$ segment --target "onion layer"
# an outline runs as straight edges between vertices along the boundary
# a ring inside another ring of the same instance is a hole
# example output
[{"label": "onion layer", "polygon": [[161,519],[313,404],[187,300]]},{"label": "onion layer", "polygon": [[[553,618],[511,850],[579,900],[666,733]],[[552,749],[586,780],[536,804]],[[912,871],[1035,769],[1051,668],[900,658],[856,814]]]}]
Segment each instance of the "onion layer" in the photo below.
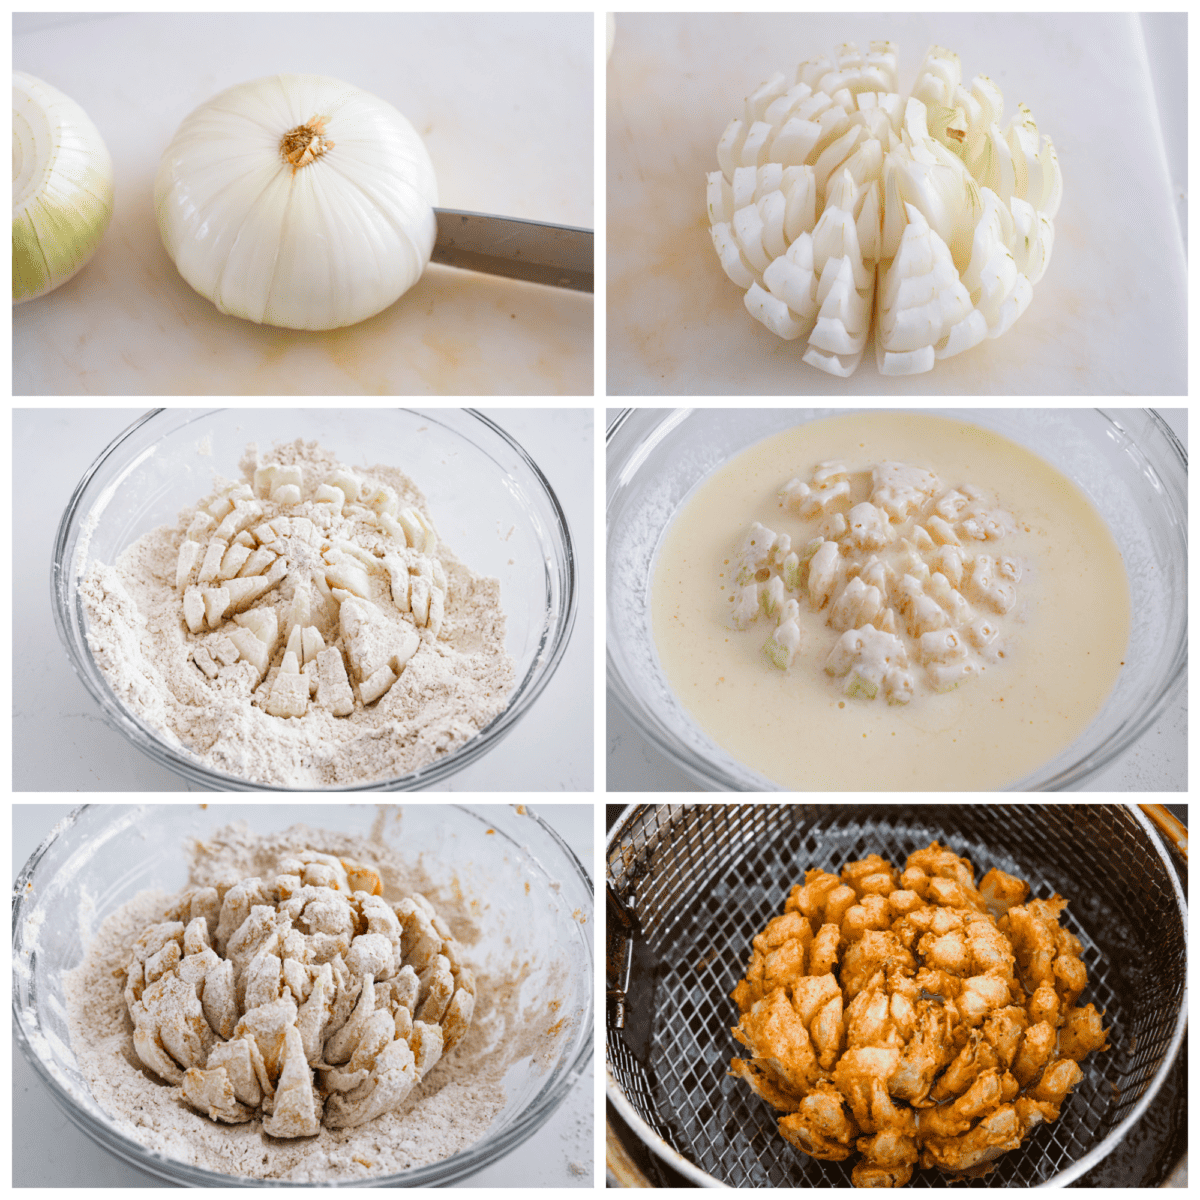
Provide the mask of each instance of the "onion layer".
[{"label": "onion layer", "polygon": [[80,106],[58,90],[28,74],[13,73],[13,304],[18,304],[39,297],[66,282],[92,258],[109,223],[113,205],[113,164],[99,131]]}]

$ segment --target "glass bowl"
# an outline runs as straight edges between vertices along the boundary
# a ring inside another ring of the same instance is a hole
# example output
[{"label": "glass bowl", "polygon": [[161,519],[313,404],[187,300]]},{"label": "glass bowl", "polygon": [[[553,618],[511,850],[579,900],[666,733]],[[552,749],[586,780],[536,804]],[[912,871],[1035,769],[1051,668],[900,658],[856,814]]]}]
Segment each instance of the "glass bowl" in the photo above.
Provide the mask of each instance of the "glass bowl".
[{"label": "glass bowl", "polygon": [[54,547],[52,587],[56,624],[74,670],[99,705],[106,722],[147,755],[199,787],[214,790],[290,790],[214,771],[141,720],[117,698],[86,646],[87,624],[78,592],[78,579],[93,558],[111,565],[127,546],[212,490],[213,472],[237,480],[239,459],[250,441],[265,449],[278,442],[315,439],[349,465],[383,463],[401,468],[424,493],[440,536],[475,573],[499,578],[508,649],[516,663],[516,683],[503,712],[457,750],[401,777],[326,789],[330,791],[409,790],[436,785],[486,753],[526,714],[558,667],[574,622],[577,596],[574,550],[565,515],[548,481],[523,448],[483,414],[472,410],[329,409],[215,410],[158,409],[140,418],[104,450],[79,483],[63,515]]},{"label": "glass bowl", "polygon": [[297,822],[365,837],[381,824],[384,839],[406,859],[449,864],[445,882],[472,898],[482,936],[472,948],[472,965],[506,970],[515,961],[528,961],[529,969],[512,1004],[544,1011],[548,995],[559,1001],[556,1041],[548,1052],[516,1060],[504,1075],[507,1103],[475,1144],[445,1160],[390,1176],[307,1186],[433,1186],[461,1180],[509,1152],[539,1129],[565,1097],[590,1062],[593,1031],[592,884],[587,872],[558,835],[530,809],[511,805],[455,806],[417,802],[396,808],[352,804],[299,806],[99,805],[83,806],[59,823],[26,864],[13,887],[13,1011],[16,1042],[70,1121],[107,1150],[158,1177],[186,1186],[303,1186],[288,1180],[254,1180],[222,1174],[166,1158],[130,1137],[133,1128],[100,1109],[77,1065],[66,1020],[64,974],[80,964],[88,941],[110,913],[145,888],[178,891],[187,881],[186,837],[202,837],[234,819],[244,820],[254,833],[277,832]]},{"label": "glass bowl", "polygon": [[[1151,410],[1031,409],[919,409],[991,429],[1034,451],[1078,484],[1105,519],[1123,555],[1131,589],[1132,625],[1125,665],[1107,702],[1082,735],[1047,763],[1003,790],[1060,790],[1078,788],[1135,742],[1157,719],[1185,682],[1187,661],[1187,452],[1160,416]],[[653,639],[650,604],[652,568],[664,532],[692,489],[721,463],[772,434],[826,416],[865,411],[861,409],[707,409],[625,410],[608,427],[606,476],[607,582],[607,677],[611,696],[640,733],[701,786],[713,790],[781,790],[779,786],[738,761],[705,734],[677,699],[661,669]]]}]

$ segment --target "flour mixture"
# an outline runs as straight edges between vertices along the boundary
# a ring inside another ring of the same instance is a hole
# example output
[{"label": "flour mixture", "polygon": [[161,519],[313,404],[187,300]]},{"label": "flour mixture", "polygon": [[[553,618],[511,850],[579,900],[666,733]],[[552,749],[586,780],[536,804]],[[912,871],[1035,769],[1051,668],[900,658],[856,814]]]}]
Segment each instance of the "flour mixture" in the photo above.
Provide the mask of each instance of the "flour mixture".
[{"label": "flour mixture", "polygon": [[283,834],[256,836],[235,824],[194,846],[188,889],[175,896],[143,891],[105,921],[82,964],[66,978],[72,1048],[96,1099],[126,1135],[170,1158],[224,1173],[295,1181],[362,1180],[440,1161],[481,1139],[505,1102],[504,1071],[524,1055],[542,1055],[554,1005],[534,1014],[515,1004],[521,972],[473,974],[470,964],[480,936],[469,901],[377,841],[297,825]]},{"label": "flour mixture", "polygon": [[255,782],[296,788],[344,785],[400,776],[457,749],[503,710],[514,676],[497,581],[473,574],[440,542],[419,489],[397,469],[381,466],[351,471],[315,443],[296,442],[261,457],[252,444],[240,464],[243,481],[219,484],[215,491],[133,544],[111,565],[91,561],[80,585],[92,655],[117,695],[142,721],[211,768]]}]

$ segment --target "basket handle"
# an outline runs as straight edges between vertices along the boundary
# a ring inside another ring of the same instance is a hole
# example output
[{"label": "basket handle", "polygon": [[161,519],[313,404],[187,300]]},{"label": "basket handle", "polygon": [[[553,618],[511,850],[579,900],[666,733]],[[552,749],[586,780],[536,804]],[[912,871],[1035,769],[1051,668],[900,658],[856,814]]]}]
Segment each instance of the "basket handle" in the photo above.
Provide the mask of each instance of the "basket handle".
[{"label": "basket handle", "polygon": [[1174,847],[1182,857],[1186,864],[1188,860],[1188,828],[1162,804],[1140,804],[1140,808],[1162,834]]}]

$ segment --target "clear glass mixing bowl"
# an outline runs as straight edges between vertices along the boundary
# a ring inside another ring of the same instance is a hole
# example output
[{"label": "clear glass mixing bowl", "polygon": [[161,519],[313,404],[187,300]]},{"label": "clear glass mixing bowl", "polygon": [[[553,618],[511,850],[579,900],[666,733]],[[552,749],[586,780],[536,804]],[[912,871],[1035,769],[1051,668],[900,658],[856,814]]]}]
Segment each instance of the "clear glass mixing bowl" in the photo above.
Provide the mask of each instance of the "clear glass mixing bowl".
[{"label": "clear glass mixing bowl", "polygon": [[[112,1153],[172,1183],[193,1186],[440,1186],[465,1178],[513,1149],[540,1128],[568,1093],[590,1061],[593,1035],[593,887],[587,871],[557,834],[530,809],[505,805],[455,806],[418,802],[395,808],[366,805],[88,805],[59,823],[29,860],[13,886],[13,1007],[15,1040],[60,1107],[77,1127]],[[549,1052],[517,1060],[505,1074],[506,1105],[476,1143],[448,1159],[398,1174],[344,1183],[300,1184],[285,1180],[254,1180],[217,1173],[163,1157],[138,1143],[128,1122],[117,1122],[97,1104],[78,1066],[67,1027],[64,974],[80,964],[90,939],[108,915],[145,888],[179,891],[187,882],[186,838],[202,837],[236,818],[258,833],[280,831],[295,823],[366,837],[382,815],[385,841],[409,860],[419,858],[436,879],[435,864],[445,864],[445,881],[474,899],[481,936],[471,950],[472,966],[504,970],[517,960],[530,964],[513,1004],[543,1012],[549,995],[558,1000],[556,1038]]]},{"label": "clear glass mixing bowl", "polygon": [[350,465],[388,464],[403,470],[424,493],[440,536],[474,572],[500,579],[508,649],[516,663],[516,684],[504,711],[459,749],[404,776],[328,790],[411,790],[435,785],[487,752],[525,715],[555,672],[567,644],[576,614],[576,570],[573,545],[565,515],[549,482],[523,448],[483,414],[472,410],[322,409],[215,410],[160,409],[143,416],[106,448],[79,483],[63,515],[54,547],[52,586],[56,624],[75,671],[100,706],[104,719],[140,750],[195,785],[214,790],[286,790],[217,772],[166,740],[119,701],[94,661],[86,641],[87,622],[78,593],[78,578],[93,558],[111,565],[129,544],[211,491],[214,471],[229,479],[239,479],[238,461],[251,441],[266,449],[278,442],[315,439]]},{"label": "clear glass mixing bowl", "polygon": [[[1121,550],[1131,589],[1132,627],[1125,665],[1103,709],[1077,740],[1047,763],[1005,790],[1055,790],[1077,788],[1129,747],[1155,722],[1187,677],[1187,452],[1161,417],[1151,410],[1031,409],[919,409],[991,429],[1036,452],[1079,485],[1105,519]],[[690,491],[718,466],[759,440],[798,424],[863,409],[709,409],[625,410],[608,427],[606,474],[607,600],[607,677],[611,696],[642,735],[703,787],[714,790],[779,790],[779,786],[732,757],[703,732],[677,699],[661,669],[653,641],[650,604],[652,569],[663,534]]]}]

